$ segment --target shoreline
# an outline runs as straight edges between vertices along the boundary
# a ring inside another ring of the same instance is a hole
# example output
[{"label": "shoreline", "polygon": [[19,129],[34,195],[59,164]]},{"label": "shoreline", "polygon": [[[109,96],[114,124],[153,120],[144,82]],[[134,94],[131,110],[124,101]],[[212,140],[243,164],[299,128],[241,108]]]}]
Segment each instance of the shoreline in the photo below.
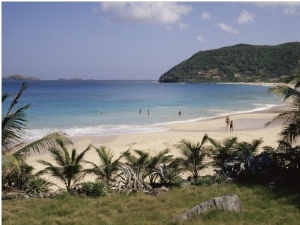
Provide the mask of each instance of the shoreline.
[{"label": "shoreline", "polygon": [[61,132],[65,133],[71,137],[77,139],[81,137],[96,138],[105,139],[111,139],[116,136],[142,134],[154,133],[159,132],[165,132],[170,131],[170,128],[175,126],[178,124],[188,124],[209,121],[213,121],[217,119],[224,118],[228,115],[228,116],[232,117],[238,115],[252,114],[256,114],[279,113],[283,111],[288,110],[288,105],[284,104],[278,105],[271,105],[263,107],[259,107],[251,110],[231,112],[229,113],[224,113],[210,117],[196,118],[189,119],[183,120],[177,120],[166,122],[152,124],[138,125],[140,126],[130,125],[118,125],[107,128],[106,129],[104,124],[103,127],[101,125],[93,127],[90,126],[74,128],[64,128],[60,129],[48,128],[28,129],[28,130],[25,136],[25,141],[30,142],[34,141],[52,132],[60,130]]},{"label": "shoreline", "polygon": [[[175,147],[183,139],[190,141],[195,144],[201,141],[205,134],[216,140],[221,141],[227,138],[237,137],[238,142],[252,142],[253,140],[262,138],[263,142],[258,149],[261,151],[263,146],[277,147],[278,134],[281,129],[280,125],[264,127],[265,123],[274,118],[278,113],[283,111],[288,106],[279,106],[267,110],[248,113],[231,115],[230,117],[233,121],[233,130],[232,134],[226,126],[225,116],[211,119],[189,122],[176,123],[167,125],[169,130],[156,132],[116,135],[92,136],[70,136],[73,142],[73,146],[68,146],[68,150],[75,148],[78,154],[86,149],[89,144],[91,144],[98,148],[104,146],[111,150],[115,159],[123,152],[129,149],[133,150],[137,149],[147,152],[151,155],[155,155],[164,150],[169,149],[171,155],[178,157],[182,156],[181,150]],[[35,161],[41,159],[56,164],[49,152],[45,151],[43,152],[30,155],[27,159],[27,163],[34,167],[34,173],[41,170],[45,167]],[[87,152],[84,159],[99,164],[99,157],[95,150]],[[202,174],[209,174],[213,171],[206,169]],[[54,179],[46,175],[47,178]]]}]

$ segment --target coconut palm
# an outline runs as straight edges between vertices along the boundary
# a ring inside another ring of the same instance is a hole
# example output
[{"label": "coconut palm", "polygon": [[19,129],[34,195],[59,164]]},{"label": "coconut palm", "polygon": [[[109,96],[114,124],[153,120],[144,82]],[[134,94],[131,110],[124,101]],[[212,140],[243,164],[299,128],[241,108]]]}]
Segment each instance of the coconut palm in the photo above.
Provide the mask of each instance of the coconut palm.
[{"label": "coconut palm", "polygon": [[205,134],[202,139],[201,143],[194,144],[189,141],[185,140],[181,140],[180,144],[177,147],[182,150],[183,158],[183,165],[184,169],[190,172],[191,172],[193,178],[196,180],[199,178],[199,174],[202,169],[206,168],[208,164],[204,162],[209,153],[208,149],[204,145],[208,140],[208,136],[209,135]]},{"label": "coconut palm", "polygon": [[[2,155],[8,152],[10,152],[16,148],[22,140],[22,135],[24,134],[26,125],[27,124],[26,115],[26,111],[30,106],[30,104],[28,104],[19,108],[14,111],[13,111],[15,107],[18,103],[21,96],[28,86],[24,83],[23,83],[19,91],[13,99],[11,103],[8,108],[7,112],[2,117]],[[3,94],[2,97],[2,105],[8,99],[9,95],[10,94]]]},{"label": "coconut palm", "polygon": [[161,180],[160,182],[165,185],[181,186],[183,181],[180,175],[183,169],[182,168],[182,159],[180,158],[172,158],[170,162],[167,164],[164,163],[163,166],[160,166],[160,171],[159,175]]},{"label": "coconut palm", "polygon": [[280,133],[281,141],[283,141],[292,144],[296,144],[299,139],[300,135],[300,93],[298,89],[300,86],[300,64],[295,71],[295,74],[288,80],[286,85],[278,85],[269,89],[269,92],[271,92],[278,96],[283,97],[283,101],[290,103],[291,107],[290,109],[278,115],[265,125],[268,126],[271,124],[282,124],[283,128]]},{"label": "coconut palm", "polygon": [[224,170],[224,166],[225,162],[232,160],[236,157],[236,151],[235,146],[237,142],[237,137],[232,137],[234,138],[227,138],[221,141],[218,141],[211,138],[209,138],[210,143],[213,145],[213,157],[212,155],[213,160],[212,164],[215,166]]},{"label": "coconut palm", "polygon": [[279,146],[277,154],[281,159],[285,168],[286,169],[292,171],[299,171],[300,169],[300,145],[298,145],[294,147],[289,143],[288,142],[280,141],[279,144],[280,148]]},{"label": "coconut palm", "polygon": [[151,186],[155,183],[159,182],[163,182],[164,178],[164,170],[171,161],[173,156],[168,153],[170,153],[168,149],[161,151],[156,155],[152,156],[148,153],[141,150],[134,150],[135,154],[136,155],[134,155],[129,152],[126,154],[127,164],[133,168],[140,176],[143,180],[148,180],[145,182],[149,182]]},{"label": "coconut palm", "polygon": [[149,153],[139,150],[134,150],[135,154],[135,155],[128,151],[124,154],[124,158],[128,161],[122,164],[121,164],[119,168],[121,172],[118,175],[118,183],[115,187],[120,191],[127,191],[128,193],[135,192],[139,190],[148,190],[148,191],[152,189],[149,185],[144,182],[144,179],[147,174],[147,168],[149,157]]},{"label": "coconut palm", "polygon": [[53,165],[52,163],[42,160],[38,160],[36,161],[42,164],[47,167],[37,173],[40,175],[47,173],[51,174],[54,177],[58,179],[63,182],[68,192],[71,192],[74,187],[83,179],[85,175],[84,170],[82,165],[83,161],[83,158],[87,151],[89,151],[91,147],[90,145],[83,151],[77,155],[77,150],[72,148],[71,156],[65,145],[62,141],[59,141],[60,148],[50,148],[49,150],[57,165]]},{"label": "coconut palm", "polygon": [[107,149],[104,145],[99,148],[93,146],[96,151],[98,155],[100,160],[100,164],[97,164],[93,162],[87,161],[86,160],[87,163],[92,165],[92,168],[85,169],[86,174],[87,173],[96,175],[98,180],[99,179],[104,180],[107,186],[109,187],[110,183],[111,182],[115,181],[115,179],[119,170],[119,167],[121,163],[120,161],[128,151],[125,152],[120,155],[117,159],[113,160],[114,156],[110,149]]},{"label": "coconut palm", "polygon": [[258,169],[258,165],[255,159],[255,155],[258,153],[258,149],[260,145],[261,145],[263,141],[261,137],[260,139],[254,139],[251,143],[247,142],[243,142],[237,143],[237,145],[236,147],[238,151],[238,157],[241,163],[242,167],[243,168],[244,168],[253,175],[255,174],[257,169]]},{"label": "coconut palm", "polygon": [[[25,132],[26,127],[27,123],[26,114],[26,110],[31,106],[28,104],[19,108],[15,109],[18,103],[21,96],[28,86],[24,82],[20,89],[13,99],[7,110],[6,114],[3,114],[2,119],[2,179],[5,180],[8,176],[22,179],[28,176],[23,174],[25,170],[23,169],[27,167],[25,163],[26,156],[33,152],[39,152],[48,148],[52,146],[58,146],[57,141],[60,141],[66,144],[72,143],[70,139],[64,134],[60,132],[55,132],[47,135],[33,142],[29,143],[25,143],[22,138]],[[2,94],[2,104],[9,98],[9,94]],[[20,183],[17,179],[13,183]]]},{"label": "coconut palm", "polygon": [[144,151],[135,149],[134,152],[135,154],[130,153],[132,152],[127,152],[125,155],[127,162],[126,164],[130,166],[135,172],[137,174],[140,176],[141,176],[142,180],[146,177],[147,173],[147,169],[148,163],[150,157],[149,153],[148,153]]}]

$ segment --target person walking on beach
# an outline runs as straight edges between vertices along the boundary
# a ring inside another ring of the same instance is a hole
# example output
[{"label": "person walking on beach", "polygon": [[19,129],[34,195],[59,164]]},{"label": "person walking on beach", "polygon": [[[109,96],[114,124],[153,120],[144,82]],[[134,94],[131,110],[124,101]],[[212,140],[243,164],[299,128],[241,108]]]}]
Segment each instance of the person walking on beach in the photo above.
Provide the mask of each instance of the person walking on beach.
[{"label": "person walking on beach", "polygon": [[227,129],[229,127],[230,119],[228,115],[225,120],[225,122],[227,126]]},{"label": "person walking on beach", "polygon": [[233,120],[231,120],[230,123],[230,132],[233,132]]}]

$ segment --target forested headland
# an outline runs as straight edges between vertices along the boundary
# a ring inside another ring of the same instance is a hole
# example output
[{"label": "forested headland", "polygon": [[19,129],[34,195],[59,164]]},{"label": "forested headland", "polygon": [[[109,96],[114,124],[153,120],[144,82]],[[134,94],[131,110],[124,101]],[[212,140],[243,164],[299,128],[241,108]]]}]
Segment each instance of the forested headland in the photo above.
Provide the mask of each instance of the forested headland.
[{"label": "forested headland", "polygon": [[211,50],[204,51],[200,51],[193,55],[188,59],[175,66],[165,73],[159,78],[159,82],[164,83],[180,83],[221,82],[284,82],[287,77],[292,74],[300,59],[300,42],[291,42],[273,46],[267,45],[260,46],[256,45],[242,44]]}]

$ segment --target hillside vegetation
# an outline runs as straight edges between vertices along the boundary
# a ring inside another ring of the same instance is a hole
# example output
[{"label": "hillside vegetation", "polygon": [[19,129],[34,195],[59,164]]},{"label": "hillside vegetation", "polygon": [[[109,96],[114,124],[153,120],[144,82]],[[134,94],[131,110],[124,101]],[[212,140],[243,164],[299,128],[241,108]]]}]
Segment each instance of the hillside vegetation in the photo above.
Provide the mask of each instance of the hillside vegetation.
[{"label": "hillside vegetation", "polygon": [[188,82],[194,83],[199,82],[281,82],[288,76],[292,74],[300,59],[300,42],[293,42],[272,46],[262,46],[243,44],[236,45],[213,50],[203,51],[199,51],[190,58],[173,67],[159,78],[159,82],[165,83]]},{"label": "hillside vegetation", "polygon": [[17,74],[12,75],[8,76],[2,78],[2,80],[6,80],[13,81],[17,80],[24,81],[35,80],[39,80],[39,78],[35,77],[31,77],[31,76],[29,77]]}]

